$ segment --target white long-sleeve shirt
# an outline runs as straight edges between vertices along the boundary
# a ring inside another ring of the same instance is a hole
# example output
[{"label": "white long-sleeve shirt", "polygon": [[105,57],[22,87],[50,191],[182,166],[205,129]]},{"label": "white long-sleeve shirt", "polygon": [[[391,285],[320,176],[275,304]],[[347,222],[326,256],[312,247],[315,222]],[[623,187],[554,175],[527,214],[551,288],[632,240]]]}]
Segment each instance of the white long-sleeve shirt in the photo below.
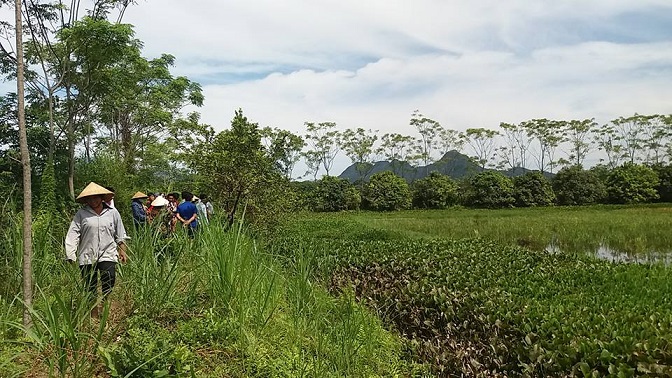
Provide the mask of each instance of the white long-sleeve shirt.
[{"label": "white long-sleeve shirt", "polygon": [[78,261],[79,265],[85,265],[94,264],[101,261],[107,261],[118,262],[118,257],[117,248],[119,244],[124,243],[128,238],[119,213],[116,209],[105,206],[100,215],[95,212],[89,206],[85,206],[76,213],[67,233],[65,240],[65,247],[67,259],[75,261]]}]

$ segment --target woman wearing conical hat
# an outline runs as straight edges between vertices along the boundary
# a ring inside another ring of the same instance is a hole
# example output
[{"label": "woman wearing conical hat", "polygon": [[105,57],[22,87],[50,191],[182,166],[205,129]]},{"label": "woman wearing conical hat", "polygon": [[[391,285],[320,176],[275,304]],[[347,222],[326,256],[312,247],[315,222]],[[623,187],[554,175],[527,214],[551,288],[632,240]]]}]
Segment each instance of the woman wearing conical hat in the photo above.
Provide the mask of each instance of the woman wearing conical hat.
[{"label": "woman wearing conical hat", "polygon": [[137,229],[143,226],[147,223],[147,214],[143,204],[144,199],[148,198],[148,196],[141,192],[136,192],[132,198],[131,207],[134,225]]},{"label": "woman wearing conical hat", "polygon": [[[120,260],[123,264],[128,260],[125,242],[128,238],[119,213],[116,209],[110,207],[102,200],[112,192],[97,184],[92,182],[77,196],[77,201],[86,204],[75,215],[71,223],[65,239],[66,256],[69,261],[78,262],[84,280],[93,299],[97,297],[98,278],[100,278],[104,299],[108,296],[115,284],[116,270],[116,265]],[[92,311],[92,316],[97,316],[98,312],[97,304]]]}]

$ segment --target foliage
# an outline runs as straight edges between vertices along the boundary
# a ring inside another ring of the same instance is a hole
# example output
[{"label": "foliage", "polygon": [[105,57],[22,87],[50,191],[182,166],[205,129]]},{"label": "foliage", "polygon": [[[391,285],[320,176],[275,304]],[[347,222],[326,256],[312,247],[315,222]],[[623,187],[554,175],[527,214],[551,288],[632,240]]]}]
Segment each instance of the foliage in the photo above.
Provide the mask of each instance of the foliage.
[{"label": "foliage", "polygon": [[659,179],[659,183],[656,189],[658,195],[658,199],[662,202],[672,202],[672,165],[655,164],[651,167],[656,173]]},{"label": "foliage", "polygon": [[459,198],[457,190],[457,184],[447,176],[433,171],[429,176],[423,179],[417,180],[412,184],[412,200],[413,206],[417,208],[436,209],[443,209],[457,204]]},{"label": "foliage", "polygon": [[514,196],[516,200],[516,206],[523,207],[544,206],[548,206],[553,204],[555,200],[555,196],[550,182],[539,172],[529,172],[521,176],[517,176],[513,178],[514,192]]},{"label": "foliage", "polygon": [[310,122],[304,122],[308,134],[304,136],[310,149],[304,153],[304,157],[307,161],[307,164],[312,171],[315,178],[321,166],[328,176],[335,158],[339,150],[338,142],[340,137],[340,133],[336,128],[336,123],[332,122],[322,122],[318,123]]},{"label": "foliage", "polygon": [[556,164],[555,151],[563,139],[562,133],[566,126],[566,121],[551,120],[545,119],[534,119],[523,122],[521,125],[531,137],[537,141],[538,151],[533,151],[533,156],[537,162],[537,167],[540,172],[553,172],[553,169]]},{"label": "foliage", "polygon": [[[20,323],[20,301],[7,302],[5,298],[13,298],[19,286],[8,287],[10,292],[0,298],[0,372],[4,377],[28,369],[31,375],[81,377],[100,376],[202,376],[206,377],[241,376],[419,376],[424,368],[404,360],[402,346],[398,337],[385,330],[375,315],[356,303],[352,295],[331,296],[314,281],[314,258],[308,254],[279,259],[275,250],[262,248],[260,242],[249,237],[241,222],[233,229],[225,230],[220,219],[214,218],[208,227],[202,227],[195,241],[180,232],[166,239],[153,224],[136,231],[129,241],[130,263],[119,267],[124,281],[118,280],[102,318],[97,322],[88,317],[90,307],[84,297],[78,267],[59,263],[36,268],[36,281],[43,294],[36,298],[33,312],[35,328],[24,336]],[[6,244],[20,253],[20,218],[10,233],[0,246],[4,254]],[[0,284],[4,288],[10,271],[20,271],[20,265],[7,267],[4,258],[0,263]],[[56,225],[57,233],[63,235],[67,219]],[[48,234],[50,230],[39,226],[36,232]],[[39,258],[56,262],[54,254]]]},{"label": "foliage", "polygon": [[300,153],[305,144],[305,142],[303,138],[288,131],[275,128],[266,127],[261,130],[262,136],[266,142],[266,147],[270,159],[274,162],[276,169],[284,175],[287,179],[291,178],[294,167],[300,158]]},{"label": "foliage", "polygon": [[433,151],[437,148],[441,131],[443,130],[439,122],[425,116],[417,110],[415,110],[412,115],[410,122],[410,126],[414,127],[420,136],[413,147],[414,154],[411,160],[420,161],[426,166],[434,160],[433,155]]},{"label": "foliage", "polygon": [[262,134],[258,124],[249,121],[241,109],[236,111],[231,123],[231,128],[211,137],[211,129],[207,127],[199,130],[183,130],[192,131],[197,135],[188,140],[185,136],[181,139],[192,143],[185,145],[184,157],[192,169],[196,171],[202,181],[203,188],[212,194],[213,198],[223,203],[229,215],[229,225],[235,216],[246,212],[246,219],[258,225],[272,224],[293,200],[286,195],[288,188],[288,181],[276,168],[275,163],[262,145]]},{"label": "foliage", "polygon": [[360,206],[361,200],[360,194],[354,186],[347,180],[331,176],[325,176],[318,181],[313,193],[310,195],[312,203],[313,210],[329,212],[347,210],[358,210]]},{"label": "foliage", "polygon": [[470,145],[474,152],[472,158],[477,165],[483,169],[490,164],[494,158],[495,146],[495,137],[499,135],[499,131],[482,128],[468,128],[462,136],[463,141]]},{"label": "foliage", "polygon": [[411,206],[411,195],[409,187],[404,179],[389,171],[385,171],[372,175],[369,182],[365,184],[362,190],[362,202],[367,209],[382,211],[391,211],[405,209]]},{"label": "foliage", "polygon": [[496,208],[511,207],[515,203],[513,182],[507,177],[498,172],[492,171],[484,171],[467,179],[463,192],[464,204],[470,206],[482,208]]},{"label": "foliage", "polygon": [[612,169],[607,179],[607,190],[610,203],[639,203],[652,201],[658,198],[658,194],[656,189],[659,184],[659,180],[655,171],[647,166],[627,163],[619,167]]},{"label": "foliage", "polygon": [[586,205],[601,202],[606,196],[606,187],[593,171],[586,171],[580,166],[572,166],[561,169],[553,178],[552,183],[558,205]]},{"label": "foliage", "polygon": [[361,128],[354,129],[348,129],[341,133],[339,143],[340,147],[351,160],[355,167],[359,176],[357,181],[361,183],[364,178],[370,172],[373,167],[372,162],[372,155],[374,151],[373,147],[378,137],[374,131]]},{"label": "foliage", "polygon": [[351,290],[415,345],[416,359],[431,362],[435,375],[504,376],[630,376],[655,372],[659,375],[669,374],[672,361],[668,341],[672,332],[672,307],[665,299],[672,283],[671,270],[663,265],[614,264],[578,255],[548,253],[503,245],[479,239],[463,240],[414,240],[333,217],[296,219],[278,242],[289,255],[299,245],[318,254],[322,272],[335,290]]}]

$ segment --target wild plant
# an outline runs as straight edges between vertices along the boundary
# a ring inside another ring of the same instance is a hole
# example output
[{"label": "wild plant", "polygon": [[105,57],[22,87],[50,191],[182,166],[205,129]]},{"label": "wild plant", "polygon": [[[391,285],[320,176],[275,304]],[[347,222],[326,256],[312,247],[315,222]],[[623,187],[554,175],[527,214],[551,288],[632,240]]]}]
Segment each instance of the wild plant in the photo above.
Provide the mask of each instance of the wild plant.
[{"label": "wild plant", "polygon": [[[40,358],[36,361],[44,361],[49,376],[72,377],[91,377],[100,368],[96,351],[102,343],[109,314],[109,305],[102,306],[104,309],[99,319],[95,320],[90,317],[92,306],[87,293],[83,288],[65,295],[59,292],[55,292],[49,295],[40,289],[40,306],[29,308],[33,325],[25,328],[20,322],[10,322],[10,326],[20,330],[24,333],[27,340],[27,347],[35,349]],[[39,365],[33,368],[40,369]]]},{"label": "wild plant", "polygon": [[238,319],[240,325],[265,326],[277,307],[279,297],[277,284],[279,279],[279,274],[275,271],[270,258],[259,250],[257,244],[244,233],[244,227],[242,223],[234,229],[226,230],[220,227],[213,226],[204,228],[197,237],[199,241],[198,248],[200,252],[197,257],[201,259],[199,265],[207,279],[203,281],[205,288],[213,302],[214,307],[234,316]]}]

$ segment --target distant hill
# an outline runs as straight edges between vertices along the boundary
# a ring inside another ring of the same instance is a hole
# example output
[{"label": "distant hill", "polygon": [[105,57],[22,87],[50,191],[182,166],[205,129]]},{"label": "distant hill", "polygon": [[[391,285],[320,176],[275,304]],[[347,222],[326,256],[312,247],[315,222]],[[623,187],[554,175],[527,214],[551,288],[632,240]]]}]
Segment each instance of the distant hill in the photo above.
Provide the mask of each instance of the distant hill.
[{"label": "distant hill", "polygon": [[[381,161],[362,167],[361,173],[357,171],[357,166],[354,164],[345,169],[339,176],[354,183],[364,174],[364,180],[368,181],[371,175],[384,171],[391,171],[402,177],[408,182],[423,178],[427,176],[432,172],[436,171],[451,177],[454,179],[458,179],[481,172],[483,170],[477,165],[467,156],[455,150],[446,153],[442,158],[435,162],[426,166],[421,166],[415,167],[406,162],[395,161]],[[525,174],[531,170],[523,168],[516,168],[509,170],[500,172],[507,176],[512,177]],[[550,178],[553,175],[545,175]]]}]

